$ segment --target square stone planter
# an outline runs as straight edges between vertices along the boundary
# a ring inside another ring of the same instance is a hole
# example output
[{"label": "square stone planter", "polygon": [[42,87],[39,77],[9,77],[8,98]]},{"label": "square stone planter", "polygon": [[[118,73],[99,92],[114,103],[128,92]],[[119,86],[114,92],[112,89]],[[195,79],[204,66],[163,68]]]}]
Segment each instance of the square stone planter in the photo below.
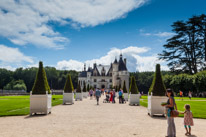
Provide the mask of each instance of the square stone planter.
[{"label": "square stone planter", "polygon": [[139,105],[140,103],[140,94],[130,94],[129,101],[129,105]]},{"label": "square stone planter", "polygon": [[167,102],[167,100],[168,98],[164,96],[153,96],[148,94],[148,115],[152,116],[156,114],[164,115],[165,107],[161,106],[162,101],[163,102]]},{"label": "square stone planter", "polygon": [[128,93],[123,93],[125,101],[128,101]]},{"label": "square stone planter", "polygon": [[74,93],[67,93],[63,92],[63,104],[68,104],[66,103],[74,104]]},{"label": "square stone planter", "polygon": [[88,92],[83,92],[83,97],[86,98],[87,98],[88,94]]},{"label": "square stone planter", "polygon": [[51,113],[51,101],[52,95],[50,94],[38,94],[40,95],[36,94],[32,95],[32,92],[30,92],[30,115],[34,114],[38,114],[38,113],[42,114],[46,114],[47,115],[49,113]]},{"label": "square stone planter", "polygon": [[82,101],[83,99],[83,92],[79,93],[76,92],[76,96],[75,100],[77,101],[78,100]]}]

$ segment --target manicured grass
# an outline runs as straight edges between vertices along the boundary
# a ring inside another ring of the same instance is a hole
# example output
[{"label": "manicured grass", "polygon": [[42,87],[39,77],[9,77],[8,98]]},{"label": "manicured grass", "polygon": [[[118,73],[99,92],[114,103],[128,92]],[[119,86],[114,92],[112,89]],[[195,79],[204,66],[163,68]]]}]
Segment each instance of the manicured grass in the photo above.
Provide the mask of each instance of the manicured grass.
[{"label": "manicured grass", "polygon": [[[184,105],[186,104],[190,104],[191,108],[191,110],[193,113],[193,117],[196,118],[201,118],[206,119],[206,98],[192,98],[192,100],[189,100],[189,98],[185,97],[184,96],[183,101],[178,99],[180,98],[179,97],[175,97],[176,102],[178,110],[184,112]],[[140,100],[140,105],[146,107],[147,107],[147,96],[142,96]],[[180,117],[183,117],[183,115],[180,115]]]},{"label": "manicured grass", "polygon": [[[25,115],[29,114],[30,101],[29,97],[31,96],[0,96],[0,116],[8,116],[21,115]],[[52,95],[52,106],[58,105],[63,103],[62,100],[63,96],[61,95]]]}]

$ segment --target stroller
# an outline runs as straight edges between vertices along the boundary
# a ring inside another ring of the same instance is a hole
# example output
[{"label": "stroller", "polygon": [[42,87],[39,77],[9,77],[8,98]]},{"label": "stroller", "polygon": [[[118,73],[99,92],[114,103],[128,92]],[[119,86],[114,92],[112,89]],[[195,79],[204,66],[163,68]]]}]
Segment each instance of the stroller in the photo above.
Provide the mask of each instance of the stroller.
[{"label": "stroller", "polygon": [[107,93],[106,95],[106,99],[103,100],[103,103],[110,103],[110,97]]}]

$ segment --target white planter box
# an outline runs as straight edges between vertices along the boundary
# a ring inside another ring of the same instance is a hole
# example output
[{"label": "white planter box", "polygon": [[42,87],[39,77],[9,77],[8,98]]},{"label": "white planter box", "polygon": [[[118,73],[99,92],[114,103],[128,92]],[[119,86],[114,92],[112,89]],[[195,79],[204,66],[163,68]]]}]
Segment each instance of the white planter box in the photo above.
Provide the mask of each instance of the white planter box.
[{"label": "white planter box", "polygon": [[129,103],[129,105],[139,105],[140,103],[140,94],[130,94]]},{"label": "white planter box", "polygon": [[123,93],[125,101],[128,101],[128,93]]},{"label": "white planter box", "polygon": [[75,100],[77,101],[78,100],[82,101],[83,99],[83,92],[79,93],[76,93],[76,97]]},{"label": "white planter box", "polygon": [[39,113],[43,114],[41,113],[46,114],[51,113],[51,100],[52,96],[53,95],[49,94],[41,95],[43,94],[37,95],[38,94],[32,95],[32,93],[30,93],[30,115],[34,114],[32,113],[36,114]]},{"label": "white planter box", "polygon": [[87,98],[88,94],[88,92],[83,92],[83,97],[86,98]]},{"label": "white planter box", "polygon": [[156,114],[159,114],[164,115],[165,107],[161,106],[162,101],[163,102],[167,102],[167,100],[168,98],[164,96],[152,96],[148,95],[148,113],[151,117],[152,116]]},{"label": "white planter box", "polygon": [[63,92],[63,104],[69,103],[74,104],[74,93],[67,93]]}]

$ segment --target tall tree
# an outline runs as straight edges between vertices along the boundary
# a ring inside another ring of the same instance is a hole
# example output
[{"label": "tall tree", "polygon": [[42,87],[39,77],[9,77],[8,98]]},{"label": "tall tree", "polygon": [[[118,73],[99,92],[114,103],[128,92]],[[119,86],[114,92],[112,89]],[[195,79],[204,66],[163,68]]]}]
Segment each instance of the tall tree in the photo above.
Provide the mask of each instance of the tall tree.
[{"label": "tall tree", "polygon": [[205,56],[202,53],[203,49],[204,49],[202,40],[203,34],[201,29],[200,29],[203,25],[205,23],[201,23],[202,19],[198,16],[194,16],[191,18],[189,18],[189,20],[185,22],[184,21],[180,21],[174,22],[172,26],[174,30],[172,30],[175,34],[172,38],[168,39],[166,44],[162,46],[165,48],[161,54],[159,54],[159,59],[167,60],[169,68],[173,71],[180,72],[184,72],[192,74],[197,73],[199,68],[203,68],[204,64],[204,60]]}]

